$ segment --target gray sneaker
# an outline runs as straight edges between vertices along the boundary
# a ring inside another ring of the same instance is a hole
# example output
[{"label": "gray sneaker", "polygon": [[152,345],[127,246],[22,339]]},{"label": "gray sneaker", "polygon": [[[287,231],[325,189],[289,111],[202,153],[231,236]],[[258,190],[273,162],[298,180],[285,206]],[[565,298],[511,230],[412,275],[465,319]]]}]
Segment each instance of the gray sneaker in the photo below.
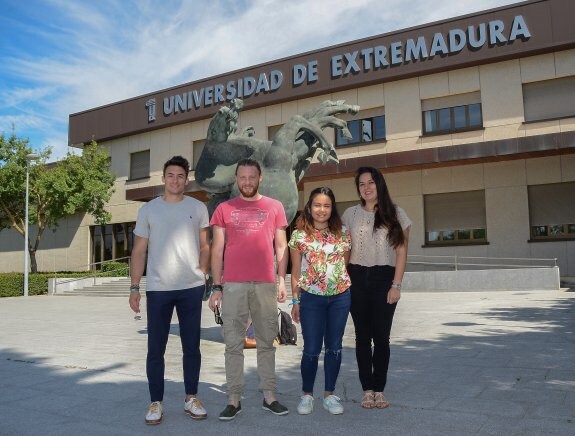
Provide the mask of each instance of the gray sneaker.
[{"label": "gray sneaker", "polygon": [[311,414],[313,411],[314,404],[314,400],[313,396],[307,394],[302,396],[300,402],[297,407],[297,410],[298,414],[303,415]]},{"label": "gray sneaker", "polygon": [[340,398],[334,395],[329,395],[329,396],[323,399],[323,405],[324,409],[328,410],[331,414],[337,415],[338,414],[342,414],[344,411],[344,409],[340,402]]}]

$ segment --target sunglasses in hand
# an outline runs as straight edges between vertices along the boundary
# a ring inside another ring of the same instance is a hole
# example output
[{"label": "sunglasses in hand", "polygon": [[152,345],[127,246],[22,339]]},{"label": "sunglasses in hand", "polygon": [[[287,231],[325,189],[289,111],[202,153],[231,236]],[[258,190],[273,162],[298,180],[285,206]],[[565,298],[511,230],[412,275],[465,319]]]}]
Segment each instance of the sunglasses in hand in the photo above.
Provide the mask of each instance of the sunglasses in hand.
[{"label": "sunglasses in hand", "polygon": [[214,312],[214,316],[216,324],[221,325],[223,325],[223,321],[220,314],[219,308],[216,305]]}]

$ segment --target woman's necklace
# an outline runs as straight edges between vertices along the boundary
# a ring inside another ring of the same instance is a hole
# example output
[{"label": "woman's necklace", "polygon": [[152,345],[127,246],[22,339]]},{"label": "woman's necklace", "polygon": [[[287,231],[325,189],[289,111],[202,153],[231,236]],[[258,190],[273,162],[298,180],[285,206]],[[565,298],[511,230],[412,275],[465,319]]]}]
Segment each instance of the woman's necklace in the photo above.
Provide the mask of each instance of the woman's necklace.
[{"label": "woman's necklace", "polygon": [[314,226],[314,229],[319,231],[323,231],[328,229],[329,226],[327,226],[320,228]]},{"label": "woman's necklace", "polygon": [[[375,212],[375,204],[371,209],[366,205],[361,207],[363,208],[363,210],[371,214],[372,214]],[[367,218],[367,224],[371,224],[371,215]]]}]

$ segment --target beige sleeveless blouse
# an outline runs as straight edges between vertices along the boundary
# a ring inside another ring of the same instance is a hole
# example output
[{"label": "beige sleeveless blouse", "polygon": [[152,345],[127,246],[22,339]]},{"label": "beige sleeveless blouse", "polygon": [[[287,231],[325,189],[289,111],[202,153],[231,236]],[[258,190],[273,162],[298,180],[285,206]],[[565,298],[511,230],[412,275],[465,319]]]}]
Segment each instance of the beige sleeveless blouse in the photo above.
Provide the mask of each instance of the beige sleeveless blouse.
[{"label": "beige sleeveless blouse", "polygon": [[[375,213],[364,210],[360,203],[346,210],[342,217],[343,224],[350,230],[352,245],[350,263],[363,266],[387,265],[396,266],[396,260],[395,251],[387,239],[388,230],[384,228],[380,228],[373,232],[373,225]],[[412,222],[401,207],[396,206],[396,209],[399,222],[403,230],[411,226]]]}]

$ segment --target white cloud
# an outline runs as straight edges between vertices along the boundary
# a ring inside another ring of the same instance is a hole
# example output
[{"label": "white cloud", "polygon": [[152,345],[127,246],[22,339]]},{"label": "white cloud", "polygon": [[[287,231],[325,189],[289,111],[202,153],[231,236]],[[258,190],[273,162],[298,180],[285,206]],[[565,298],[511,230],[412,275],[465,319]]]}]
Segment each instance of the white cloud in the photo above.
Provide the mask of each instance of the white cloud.
[{"label": "white cloud", "polygon": [[[38,46],[14,48],[0,58],[5,70],[0,76],[8,74],[12,81],[1,93],[0,128],[14,121],[17,131],[44,130],[41,145],[49,143],[58,151],[67,150],[67,126],[69,114],[222,73],[332,45],[506,4],[514,1],[494,0],[475,1],[381,0],[247,0],[141,1],[135,0],[117,1],[111,0],[89,1],[52,0],[40,3],[41,7],[21,9],[23,15],[13,25],[36,41]],[[55,18],[47,21],[43,17],[49,15]]]},{"label": "white cloud", "polygon": [[46,121],[40,117],[23,115],[6,115],[4,116],[0,116],[0,133],[11,135],[14,128],[16,136],[27,136],[21,133],[29,129],[41,129],[46,127]]}]

